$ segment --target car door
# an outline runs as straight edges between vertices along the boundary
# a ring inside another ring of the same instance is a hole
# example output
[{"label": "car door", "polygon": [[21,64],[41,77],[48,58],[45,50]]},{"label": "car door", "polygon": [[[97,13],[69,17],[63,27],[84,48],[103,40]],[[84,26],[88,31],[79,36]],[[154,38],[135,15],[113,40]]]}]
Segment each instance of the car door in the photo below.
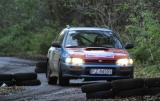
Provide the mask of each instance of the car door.
[{"label": "car door", "polygon": [[[59,61],[61,54],[61,47],[55,47],[54,46],[54,51],[52,51],[52,58],[53,62],[52,60],[53,66],[53,70],[52,70],[56,76],[57,74],[58,76],[58,69]],[[64,31],[62,31],[59,35],[55,41],[57,43],[61,45],[62,47],[62,45],[64,38]]]}]

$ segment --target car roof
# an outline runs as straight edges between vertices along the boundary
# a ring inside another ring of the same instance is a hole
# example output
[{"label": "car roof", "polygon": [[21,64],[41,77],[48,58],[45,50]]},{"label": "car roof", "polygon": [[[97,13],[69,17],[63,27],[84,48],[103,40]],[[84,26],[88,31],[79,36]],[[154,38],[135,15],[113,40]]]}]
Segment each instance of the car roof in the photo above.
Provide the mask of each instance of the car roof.
[{"label": "car roof", "polygon": [[100,31],[113,31],[106,28],[94,27],[70,27],[65,29],[72,30],[87,30]]}]

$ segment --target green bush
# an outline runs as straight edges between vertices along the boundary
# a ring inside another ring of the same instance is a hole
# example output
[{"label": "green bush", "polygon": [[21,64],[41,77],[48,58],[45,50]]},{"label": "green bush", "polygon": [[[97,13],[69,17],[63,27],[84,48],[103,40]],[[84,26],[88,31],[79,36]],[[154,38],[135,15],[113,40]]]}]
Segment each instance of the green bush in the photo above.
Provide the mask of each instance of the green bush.
[{"label": "green bush", "polygon": [[47,26],[49,27],[44,27],[40,30],[37,32],[24,32],[22,28],[19,28],[19,26],[14,26],[8,29],[7,33],[11,33],[4,37],[0,38],[0,45],[1,49],[0,54],[7,55],[14,55],[27,54],[31,55],[46,54],[48,49],[51,44],[52,41],[55,37],[57,32],[54,29],[54,28]]},{"label": "green bush", "polygon": [[160,49],[159,45],[160,41],[160,29],[159,27],[160,25],[157,20],[156,21],[153,17],[154,14],[152,12],[146,11],[144,12],[143,13],[144,17],[143,26],[140,26],[139,18],[135,16],[131,18],[131,21],[135,23],[131,25],[128,25],[126,28],[126,33],[129,33],[128,36],[129,37],[128,40],[133,40],[131,41],[135,44],[136,48],[135,48],[131,51],[134,57],[137,61],[138,62],[143,64],[154,65],[158,63],[159,63],[160,57],[158,54],[160,54]]}]

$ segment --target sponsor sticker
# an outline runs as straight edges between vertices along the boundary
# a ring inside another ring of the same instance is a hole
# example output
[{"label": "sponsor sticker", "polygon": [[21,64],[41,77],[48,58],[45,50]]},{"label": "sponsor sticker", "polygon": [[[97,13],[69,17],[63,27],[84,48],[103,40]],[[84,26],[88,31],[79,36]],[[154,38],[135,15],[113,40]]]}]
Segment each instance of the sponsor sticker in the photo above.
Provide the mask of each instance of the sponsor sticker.
[{"label": "sponsor sticker", "polygon": [[110,52],[98,51],[94,52],[96,51],[92,52],[94,51],[90,52],[92,51],[86,53],[86,55],[87,58],[95,57],[108,58],[114,58],[114,53]]}]

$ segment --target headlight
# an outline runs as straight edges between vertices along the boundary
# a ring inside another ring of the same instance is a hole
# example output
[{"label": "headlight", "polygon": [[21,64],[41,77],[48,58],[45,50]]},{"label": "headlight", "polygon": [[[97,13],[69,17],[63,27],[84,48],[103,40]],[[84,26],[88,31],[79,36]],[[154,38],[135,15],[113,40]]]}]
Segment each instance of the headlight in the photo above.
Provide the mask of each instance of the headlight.
[{"label": "headlight", "polygon": [[69,58],[66,58],[65,62],[69,64],[78,65],[82,65],[84,63],[83,59],[79,58],[73,58],[67,57]]},{"label": "headlight", "polygon": [[131,59],[126,58],[124,59],[120,59],[116,61],[116,64],[120,66],[124,66],[133,65],[133,60]]}]

